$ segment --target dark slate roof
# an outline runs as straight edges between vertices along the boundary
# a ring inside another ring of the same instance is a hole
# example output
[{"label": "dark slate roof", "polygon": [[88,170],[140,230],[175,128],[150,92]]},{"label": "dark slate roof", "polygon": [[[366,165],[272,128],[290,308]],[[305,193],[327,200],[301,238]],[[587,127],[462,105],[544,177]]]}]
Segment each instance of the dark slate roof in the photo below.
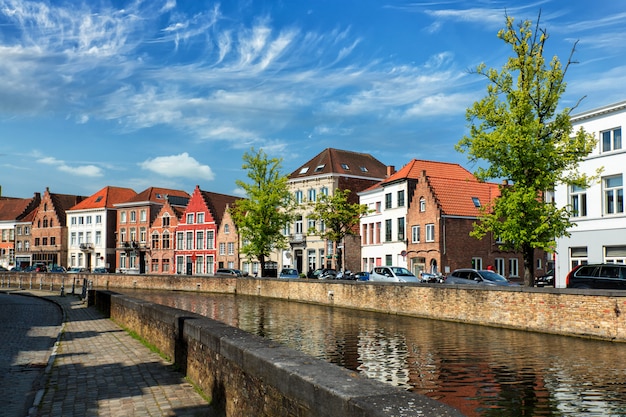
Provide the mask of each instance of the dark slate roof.
[{"label": "dark slate roof", "polygon": [[215,221],[216,225],[220,225],[223,219],[227,206],[232,207],[236,201],[240,200],[242,198],[240,197],[199,190]]},{"label": "dark slate roof", "polygon": [[50,199],[53,205],[58,220],[61,226],[66,226],[66,211],[69,210],[87,197],[83,196],[62,194],[49,193]]},{"label": "dark slate roof", "polygon": [[369,154],[331,148],[327,148],[298,168],[289,175],[289,179],[293,179],[309,177],[317,175],[323,175],[334,174],[344,176],[350,176],[375,179],[384,179],[387,175],[387,166]]},{"label": "dark slate roof", "polygon": [[166,198],[168,198],[171,204],[174,204],[171,199],[173,197],[181,197],[189,199],[190,195],[186,192],[181,190],[176,190],[164,188],[154,187],[150,187],[131,198],[127,200],[119,203],[121,204],[142,203],[155,203],[164,204]]}]

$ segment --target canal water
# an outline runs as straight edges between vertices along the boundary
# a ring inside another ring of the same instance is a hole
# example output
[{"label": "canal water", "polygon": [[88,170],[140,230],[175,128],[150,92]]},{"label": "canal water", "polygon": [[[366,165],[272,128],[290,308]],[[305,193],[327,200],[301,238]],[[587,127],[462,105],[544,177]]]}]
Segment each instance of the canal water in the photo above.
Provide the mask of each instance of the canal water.
[{"label": "canal water", "polygon": [[468,416],[626,416],[626,348],[624,344],[471,325],[391,315],[256,297],[184,292],[124,291],[128,295],[200,314],[281,343],[310,355],[361,373],[367,376],[435,399],[455,407]]}]

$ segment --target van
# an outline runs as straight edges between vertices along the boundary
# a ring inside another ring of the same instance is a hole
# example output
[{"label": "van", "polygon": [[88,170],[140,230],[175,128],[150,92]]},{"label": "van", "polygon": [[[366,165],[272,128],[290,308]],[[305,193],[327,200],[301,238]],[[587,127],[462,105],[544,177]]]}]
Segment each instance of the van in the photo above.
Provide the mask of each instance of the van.
[{"label": "van", "polygon": [[626,289],[626,265],[622,264],[608,263],[596,264],[580,265],[571,270],[566,277],[566,288],[591,289]]}]

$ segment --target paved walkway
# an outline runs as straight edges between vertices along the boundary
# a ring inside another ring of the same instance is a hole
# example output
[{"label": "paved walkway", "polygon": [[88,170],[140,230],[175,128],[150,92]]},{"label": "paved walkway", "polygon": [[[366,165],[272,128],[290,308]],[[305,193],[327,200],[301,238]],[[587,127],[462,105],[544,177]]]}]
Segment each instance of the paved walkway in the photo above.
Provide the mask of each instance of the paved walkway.
[{"label": "paved walkway", "polygon": [[[61,297],[59,293],[29,290],[25,291],[11,291],[11,295],[0,294],[0,306],[4,306],[7,299],[15,300],[18,295],[33,295],[54,301],[62,307],[65,318],[63,326],[32,327],[29,331],[19,333],[23,344],[20,354],[11,356],[36,365],[35,369],[45,368],[42,364],[49,364],[45,370],[40,372],[34,382],[34,390],[24,386],[13,385],[8,381],[1,381],[0,390],[3,399],[0,416],[14,417],[35,416],[39,417],[58,416],[68,417],[101,416],[209,416],[214,415],[206,400],[165,360],[125,332],[93,307],[87,307],[79,297],[71,295]],[[4,407],[7,396],[17,389],[24,394],[20,398],[33,401],[27,414],[22,413],[24,406],[19,404],[8,408]],[[29,317],[36,309],[48,310],[41,303],[41,299],[18,297],[31,301],[20,308],[20,313]],[[1,326],[6,327],[7,319],[5,309],[0,308]],[[44,346],[47,341],[49,347],[34,346],[39,337]],[[55,345],[56,333],[60,335],[59,340]],[[30,355],[23,355],[24,351],[34,352]]]}]

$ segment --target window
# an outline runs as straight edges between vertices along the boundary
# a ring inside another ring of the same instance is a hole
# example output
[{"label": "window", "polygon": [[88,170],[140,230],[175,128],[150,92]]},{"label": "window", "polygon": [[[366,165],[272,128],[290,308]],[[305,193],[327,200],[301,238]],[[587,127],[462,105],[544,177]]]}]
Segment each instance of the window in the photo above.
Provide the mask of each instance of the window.
[{"label": "window", "polygon": [[308,192],[308,200],[311,202],[315,202],[316,200],[316,190],[314,189],[309,189]]},{"label": "window", "polygon": [[376,209],[375,207],[375,212],[377,213],[381,213],[381,211],[382,203],[379,201],[375,203]]},{"label": "window", "polygon": [[120,229],[120,242],[125,242],[127,241],[126,236],[126,230],[127,229],[124,228]]},{"label": "window", "polygon": [[135,211],[131,211],[130,214],[130,221],[131,223],[135,223],[136,221],[136,213]]},{"label": "window", "polygon": [[126,223],[127,221],[127,213],[125,211],[121,211],[123,212],[120,212],[120,223]]},{"label": "window", "polygon": [[147,231],[146,227],[142,227],[140,228],[140,232],[139,241],[144,244],[145,244],[147,240]]},{"label": "window", "polygon": [[426,242],[434,242],[435,240],[435,225],[433,224],[427,224],[426,227]]},{"label": "window", "polygon": [[193,224],[194,220],[194,214],[192,213],[188,213],[186,216],[186,223],[189,224]]},{"label": "window", "polygon": [[517,258],[510,258],[509,261],[509,276],[512,277],[518,277],[519,275],[519,269],[518,271],[519,266],[518,263],[519,263]]},{"label": "window", "polygon": [[426,202],[424,198],[422,196],[419,201],[420,212],[425,212],[426,210]]},{"label": "window", "polygon": [[386,195],[385,193],[385,209],[389,209],[392,208],[392,195],[391,193],[387,193]]},{"label": "window", "polygon": [[198,274],[202,274],[203,272],[204,260],[203,256],[196,257],[195,273]]},{"label": "window", "polygon": [[572,185],[571,188],[570,193],[571,213],[573,217],[583,217],[587,215],[587,201],[586,190],[580,187]]},{"label": "window", "polygon": [[186,245],[185,249],[189,250],[193,249],[193,233],[192,231],[188,231],[187,233],[186,231]]},{"label": "window", "polygon": [[326,187],[322,187],[320,190],[320,194],[323,195],[328,196],[329,192],[328,193],[328,188]]},{"label": "window", "polygon": [[297,204],[301,204],[303,200],[303,193],[301,190],[297,190],[299,191],[296,191],[294,195],[295,195],[295,200]]},{"label": "window", "polygon": [[226,244],[224,242],[220,242],[219,245],[219,255],[225,255],[226,253]]},{"label": "window", "polygon": [[418,225],[414,226],[412,226],[412,243],[419,243],[420,241],[420,226]]},{"label": "window", "polygon": [[214,256],[212,255],[208,255],[210,256],[206,256],[206,268],[205,270],[207,274],[213,274],[214,272]]},{"label": "window", "polygon": [[504,276],[505,272],[505,262],[504,258],[495,258],[495,266],[496,272]]},{"label": "window", "polygon": [[199,224],[203,224],[204,222],[204,213],[197,213],[197,223]]},{"label": "window", "polygon": [[299,174],[304,174],[308,172],[309,167],[303,167],[299,172]]},{"label": "window", "polygon": [[137,241],[137,237],[136,228],[132,227],[134,228],[130,228],[130,241],[135,242]]},{"label": "window", "polygon": [[86,216],[86,224],[92,224],[92,216]]},{"label": "window", "polygon": [[303,217],[300,215],[296,217],[295,226],[295,233],[298,234],[302,234],[303,232]]},{"label": "window", "polygon": [[95,234],[95,244],[99,246],[102,244],[102,232],[100,231],[96,231]]},{"label": "window", "polygon": [[320,165],[319,165],[316,167],[314,172],[319,172],[323,170],[325,166],[324,164]]},{"label": "window", "polygon": [[602,152],[608,152],[621,149],[622,147],[621,132],[621,128],[617,128],[615,129],[601,132],[600,134],[602,143]]},{"label": "window", "polygon": [[[78,223],[79,225],[83,225],[84,223],[84,217],[82,216],[81,215],[78,219]],[[44,227],[48,226],[47,225],[47,219],[44,218]]]},{"label": "window", "polygon": [[202,231],[197,231],[196,234],[196,249],[199,250],[203,250],[204,248],[204,232]]},{"label": "window", "polygon": [[307,232],[311,230],[314,230],[316,225],[316,221],[313,219],[309,219],[311,218],[307,219]]},{"label": "window", "polygon": [[215,248],[214,243],[214,232],[213,230],[209,230],[208,232],[207,230],[207,249],[213,249]]},{"label": "window", "polygon": [[387,219],[386,221],[385,219],[385,240],[386,242],[390,242],[392,239],[392,221],[391,219]]},{"label": "window", "polygon": [[151,248],[154,249],[159,249],[160,247],[160,241],[158,233],[154,232],[151,236]]},{"label": "window", "polygon": [[170,245],[171,240],[170,238],[170,234],[168,231],[164,231],[166,232],[163,232],[162,241],[162,248],[165,249],[170,249],[171,243]]},{"label": "window", "polygon": [[623,184],[622,175],[604,178],[603,182],[604,186],[605,204],[605,213],[609,214],[624,213],[623,188]]},{"label": "window", "polygon": [[73,216],[74,217],[71,217],[70,221],[71,225],[76,225],[77,223],[77,218]]},{"label": "window", "polygon": [[88,243],[93,243],[92,240],[92,235],[90,231],[89,231],[87,232],[86,233],[86,238],[85,242]]},{"label": "window", "polygon": [[97,215],[96,214],[95,219],[96,224],[102,224],[102,215]]},{"label": "window", "polygon": [[228,248],[228,255],[234,255],[235,250],[234,249],[235,247],[234,242],[228,242],[227,246]]},{"label": "window", "polygon": [[229,228],[230,230],[229,224],[224,224],[224,229],[223,227],[224,234],[228,234],[230,233]]},{"label": "window", "polygon": [[401,217],[397,219],[398,234],[398,239],[399,241],[403,241],[405,238],[405,224],[404,217]]},{"label": "window", "polygon": [[147,220],[147,211],[144,209],[143,208],[140,212],[140,221],[142,222],[146,222]]},{"label": "window", "polygon": [[626,246],[608,246],[604,248],[605,252],[605,262],[610,263],[626,263]]},{"label": "window", "polygon": [[344,170],[348,170],[350,169],[348,164],[342,163],[341,166]]},{"label": "window", "polygon": [[50,236],[50,245],[56,245],[56,237],[52,236],[51,238]]},{"label": "window", "polygon": [[472,268],[480,270],[483,269],[482,260],[482,258],[478,257],[472,257],[471,263],[472,267]]},{"label": "window", "polygon": [[177,232],[177,244],[176,249],[181,250],[185,249],[184,248],[184,234],[181,232]]},{"label": "window", "polygon": [[168,214],[164,214],[162,218],[162,225],[163,227],[167,227],[170,226],[170,218]]},{"label": "window", "polygon": [[476,208],[480,208],[481,206],[480,199],[477,197],[472,197],[472,201],[473,203]]},{"label": "window", "polygon": [[401,190],[397,192],[397,206],[400,207],[404,207],[405,203],[405,194],[404,190]]}]

